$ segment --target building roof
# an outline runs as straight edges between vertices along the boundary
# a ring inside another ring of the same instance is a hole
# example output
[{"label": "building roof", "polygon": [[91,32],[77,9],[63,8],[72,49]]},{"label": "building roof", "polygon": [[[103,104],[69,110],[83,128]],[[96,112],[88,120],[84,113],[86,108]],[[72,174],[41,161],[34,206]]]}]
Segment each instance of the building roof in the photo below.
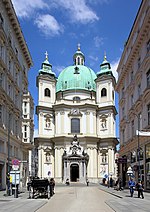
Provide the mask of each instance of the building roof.
[{"label": "building roof", "polygon": [[46,57],[45,60],[42,64],[40,71],[39,69],[39,74],[48,74],[54,76],[52,77],[56,77],[55,73],[52,71],[52,65],[49,63],[48,58],[48,53],[47,52],[45,53]]},{"label": "building roof", "polygon": [[97,72],[97,76],[103,75],[104,74],[113,75],[112,72],[110,64],[107,60],[106,55],[104,55],[104,61],[103,61],[101,65],[100,63],[100,70],[101,71]]},{"label": "building roof", "polygon": [[97,78],[95,72],[91,69],[83,65],[73,65],[75,66],[70,66],[64,69],[60,74],[58,78],[58,80],[56,86],[56,91],[72,90],[77,89],[96,91],[96,87],[95,80]]},{"label": "building roof", "polygon": [[74,63],[74,65],[66,68],[60,73],[56,86],[56,91],[74,90],[76,89],[81,90],[85,90],[96,91],[96,87],[95,80],[97,78],[95,72],[91,69],[84,65],[85,59],[84,55],[81,51],[80,48],[80,44],[78,44],[78,48],[73,57]]}]

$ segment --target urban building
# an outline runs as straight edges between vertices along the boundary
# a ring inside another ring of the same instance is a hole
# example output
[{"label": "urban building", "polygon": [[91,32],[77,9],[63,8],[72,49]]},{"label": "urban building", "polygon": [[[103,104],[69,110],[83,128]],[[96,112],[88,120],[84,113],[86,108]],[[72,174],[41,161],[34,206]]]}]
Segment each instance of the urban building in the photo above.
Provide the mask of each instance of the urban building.
[{"label": "urban building", "polygon": [[67,178],[72,182],[86,182],[87,177],[90,182],[100,182],[103,178],[107,181],[110,176],[116,179],[117,171],[115,161],[116,146],[118,143],[116,136],[116,117],[117,113],[115,105],[115,92],[114,90],[116,82],[111,70],[110,64],[107,60],[105,55],[104,60],[100,66],[100,70],[96,73],[90,68],[85,65],[85,57],[78,44],[78,48],[73,57],[74,65],[67,67],[59,74],[58,79],[52,69],[52,65],[48,61],[48,53],[44,61],[37,77],[38,97],[38,104],[36,108],[36,113],[38,117],[38,137],[35,138],[35,145],[38,149],[38,176],[42,178],[45,177],[54,177],[57,182],[65,182]]},{"label": "urban building", "polygon": [[[31,138],[33,134],[33,101],[31,96],[28,91],[28,71],[32,64],[32,60],[25,40],[23,35],[16,15],[12,4],[10,0],[0,1],[0,189],[6,189],[6,178],[7,176],[13,168],[12,163],[13,158],[20,163],[20,175],[22,184],[26,183],[28,168],[29,149],[31,149],[33,140]],[[23,112],[22,107],[25,111],[25,102],[30,102],[28,106],[28,113]],[[25,122],[28,126],[28,136],[25,136]],[[24,138],[22,135],[23,132]]]},{"label": "urban building", "polygon": [[128,38],[125,44],[124,49],[118,67],[117,71],[119,76],[117,84],[116,89],[119,94],[119,103],[120,125],[120,157],[125,159],[123,163],[120,163],[120,174],[122,178],[125,185],[129,178],[127,174],[127,169],[131,166],[133,172],[133,176],[136,181],[139,179],[143,180],[145,184],[145,189],[150,189],[150,138],[149,134],[150,130],[150,1],[146,0],[141,2],[141,4],[134,22]]}]

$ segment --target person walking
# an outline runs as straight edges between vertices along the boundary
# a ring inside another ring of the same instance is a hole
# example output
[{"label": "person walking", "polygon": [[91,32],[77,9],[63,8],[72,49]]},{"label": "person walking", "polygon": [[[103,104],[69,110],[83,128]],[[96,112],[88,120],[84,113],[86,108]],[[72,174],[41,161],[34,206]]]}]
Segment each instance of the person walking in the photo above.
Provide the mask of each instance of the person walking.
[{"label": "person walking", "polygon": [[139,199],[141,195],[142,197],[142,199],[144,199],[143,190],[144,192],[144,187],[142,182],[140,180],[137,184],[138,197]]},{"label": "person walking", "polygon": [[90,180],[86,179],[87,186],[89,186],[89,181]]},{"label": "person walking", "polygon": [[135,183],[132,178],[131,178],[128,183],[129,189],[130,189],[130,193],[131,197],[133,197],[135,185]]}]

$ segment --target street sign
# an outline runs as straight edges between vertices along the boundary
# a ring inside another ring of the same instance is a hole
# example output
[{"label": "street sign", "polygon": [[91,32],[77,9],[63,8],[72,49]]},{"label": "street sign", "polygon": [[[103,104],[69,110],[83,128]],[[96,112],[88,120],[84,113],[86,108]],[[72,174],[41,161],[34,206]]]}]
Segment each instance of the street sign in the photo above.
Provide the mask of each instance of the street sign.
[{"label": "street sign", "polygon": [[19,165],[12,165],[12,169],[15,171],[19,170]]},{"label": "street sign", "polygon": [[119,158],[115,160],[115,163],[127,163],[127,158]]},{"label": "street sign", "polygon": [[12,161],[12,165],[19,165],[19,163],[20,163],[18,159],[13,159]]}]

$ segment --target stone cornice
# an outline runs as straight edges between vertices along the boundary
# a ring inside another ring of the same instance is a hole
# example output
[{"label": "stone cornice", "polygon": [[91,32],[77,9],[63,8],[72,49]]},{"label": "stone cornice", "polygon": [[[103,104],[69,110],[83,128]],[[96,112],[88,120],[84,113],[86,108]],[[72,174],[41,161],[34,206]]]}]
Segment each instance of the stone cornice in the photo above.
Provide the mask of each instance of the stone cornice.
[{"label": "stone cornice", "polygon": [[24,56],[29,68],[33,65],[32,59],[27,45],[21,29],[19,22],[14,9],[13,5],[10,0],[2,0],[2,1],[4,5],[9,18],[11,24],[13,29],[16,34],[17,40],[18,38],[18,43],[19,43]]}]

